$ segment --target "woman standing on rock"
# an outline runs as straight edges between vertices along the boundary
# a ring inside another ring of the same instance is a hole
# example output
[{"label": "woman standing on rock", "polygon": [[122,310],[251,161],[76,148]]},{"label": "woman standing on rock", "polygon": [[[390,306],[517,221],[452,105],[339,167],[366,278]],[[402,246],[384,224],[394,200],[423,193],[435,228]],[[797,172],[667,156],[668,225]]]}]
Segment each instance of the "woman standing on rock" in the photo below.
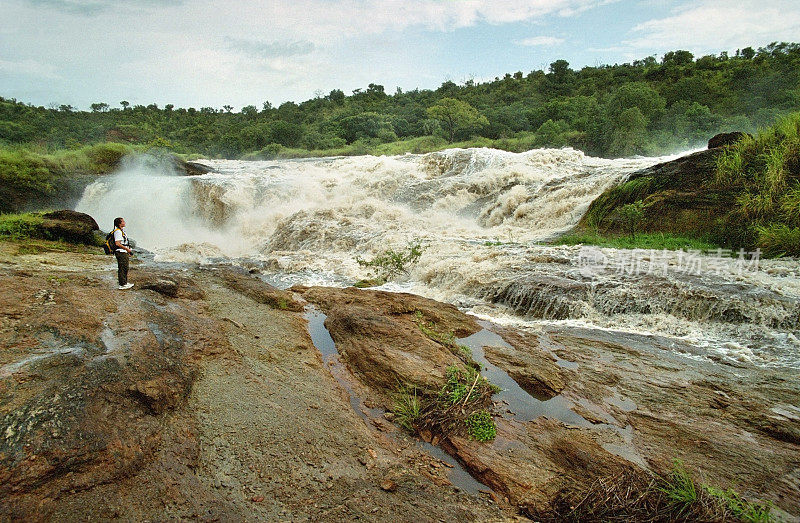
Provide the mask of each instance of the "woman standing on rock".
[{"label": "woman standing on rock", "polygon": [[127,276],[129,265],[129,258],[132,254],[132,250],[124,230],[126,224],[124,218],[119,217],[114,219],[114,240],[116,247],[115,255],[118,265],[118,278],[119,290],[126,290],[132,288],[133,284],[127,282]]}]

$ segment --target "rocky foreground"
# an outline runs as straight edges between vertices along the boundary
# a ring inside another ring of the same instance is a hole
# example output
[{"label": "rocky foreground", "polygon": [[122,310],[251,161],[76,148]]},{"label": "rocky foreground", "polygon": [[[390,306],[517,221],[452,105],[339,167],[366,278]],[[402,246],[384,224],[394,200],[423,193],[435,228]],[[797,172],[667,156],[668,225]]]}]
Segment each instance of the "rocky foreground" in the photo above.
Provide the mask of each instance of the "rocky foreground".
[{"label": "rocky foreground", "polygon": [[[253,275],[231,268],[168,268],[142,262],[132,267],[133,291],[116,292],[112,257],[0,243],[0,519],[42,519],[328,519],[498,520],[546,516],[570,492],[581,492],[603,479],[669,469],[676,458],[703,483],[736,490],[747,498],[773,502],[775,516],[792,521],[800,512],[800,387],[795,371],[729,366],[680,356],[650,338],[589,331],[529,333],[480,323],[451,306],[410,295],[355,289],[311,288],[275,289]],[[483,444],[462,433],[420,434],[460,461],[485,487],[476,491],[452,483],[452,464],[435,457],[391,420],[398,384],[440,388],[447,368],[460,362],[448,345],[420,327],[420,323],[461,338],[491,330],[496,341],[483,348],[486,358],[540,402],[543,415],[525,417],[500,400],[493,406],[498,437]],[[339,355],[324,359],[308,332],[307,308],[320,310]]]}]

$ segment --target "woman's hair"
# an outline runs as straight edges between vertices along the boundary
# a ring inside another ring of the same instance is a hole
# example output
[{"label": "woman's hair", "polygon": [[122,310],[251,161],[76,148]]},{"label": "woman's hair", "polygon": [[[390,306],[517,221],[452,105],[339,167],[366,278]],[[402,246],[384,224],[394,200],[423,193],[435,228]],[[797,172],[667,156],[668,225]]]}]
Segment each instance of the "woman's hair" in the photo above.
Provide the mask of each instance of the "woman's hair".
[{"label": "woman's hair", "polygon": [[119,227],[123,219],[122,217],[118,217],[114,219],[114,228]]}]

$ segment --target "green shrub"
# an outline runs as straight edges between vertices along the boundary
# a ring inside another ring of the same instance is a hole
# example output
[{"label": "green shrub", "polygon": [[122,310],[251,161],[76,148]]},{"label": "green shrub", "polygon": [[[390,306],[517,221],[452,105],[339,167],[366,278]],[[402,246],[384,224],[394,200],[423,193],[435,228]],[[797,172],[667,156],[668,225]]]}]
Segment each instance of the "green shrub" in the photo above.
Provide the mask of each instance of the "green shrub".
[{"label": "green shrub", "polygon": [[623,221],[631,239],[635,239],[636,231],[644,217],[644,212],[646,207],[643,201],[641,200],[632,203],[624,205],[618,209],[618,212]]},{"label": "green shrub", "polygon": [[53,192],[53,175],[41,157],[22,149],[0,148],[0,182],[5,190],[26,191],[32,191],[47,194]]},{"label": "green shrub", "polygon": [[119,163],[123,157],[131,151],[128,147],[121,143],[102,143],[94,145],[81,149],[81,152],[89,159],[91,171],[95,173],[106,173],[112,171]]},{"label": "green shrub", "polygon": [[419,259],[424,249],[420,243],[416,242],[408,245],[406,249],[396,251],[392,249],[387,250],[375,257],[369,261],[364,260],[359,257],[355,259],[360,266],[370,269],[374,274],[376,278],[388,281],[400,275],[408,272],[409,266],[415,264]]}]

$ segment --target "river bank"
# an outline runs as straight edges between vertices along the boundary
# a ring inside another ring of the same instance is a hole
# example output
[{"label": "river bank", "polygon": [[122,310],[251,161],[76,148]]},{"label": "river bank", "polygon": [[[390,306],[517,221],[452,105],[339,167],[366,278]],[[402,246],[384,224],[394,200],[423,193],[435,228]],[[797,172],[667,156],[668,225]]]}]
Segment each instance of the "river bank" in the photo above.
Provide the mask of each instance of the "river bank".
[{"label": "river bank", "polygon": [[[549,513],[568,490],[586,491],[597,480],[631,471],[665,471],[678,458],[701,483],[735,490],[749,499],[772,502],[776,516],[790,519],[799,514],[800,387],[794,370],[702,361],[688,357],[658,337],[577,328],[536,332],[479,322],[454,307],[408,294],[315,287],[273,288],[254,275],[228,267],[135,263],[131,273],[133,291],[115,292],[112,260],[99,254],[24,249],[24,243],[0,243],[0,299],[2,314],[0,378],[2,448],[0,454],[3,517],[163,519],[168,518],[280,519],[385,518],[500,520]],[[391,421],[398,382],[434,388],[450,366],[458,363],[450,349],[419,328],[419,314],[439,332],[452,333],[529,394],[529,403],[542,402],[542,415],[529,416],[500,393],[491,407],[498,437],[483,444],[462,433],[421,435],[457,458],[486,488],[484,493],[453,487],[450,463],[428,454],[418,441]],[[306,309],[311,304],[327,316],[324,326],[337,352],[324,357],[309,333]]]}]

